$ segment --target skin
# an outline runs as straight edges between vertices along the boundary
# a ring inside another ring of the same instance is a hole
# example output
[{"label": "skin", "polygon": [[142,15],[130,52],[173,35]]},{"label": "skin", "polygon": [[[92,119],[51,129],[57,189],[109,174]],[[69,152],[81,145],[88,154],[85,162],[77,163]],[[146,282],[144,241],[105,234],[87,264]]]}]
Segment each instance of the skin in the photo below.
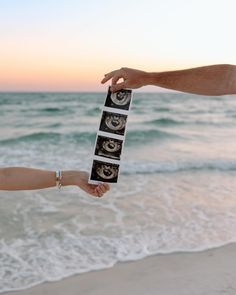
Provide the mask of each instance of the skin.
[{"label": "skin", "polygon": [[[56,181],[55,171],[50,171],[37,169],[17,167],[11,167],[9,168],[0,168],[0,190],[12,190],[10,191],[19,190],[31,190],[42,189],[51,187],[55,187]],[[95,197],[102,197],[110,188],[108,184],[104,183],[97,185],[93,185],[88,183],[89,176],[87,172],[81,171],[62,171],[62,178],[61,182],[62,186],[67,186],[72,185],[77,186],[84,191],[89,194]]]},{"label": "skin", "polygon": [[133,89],[143,87],[141,86],[153,85],[169,89],[201,95],[217,95],[236,94],[236,65],[220,64],[218,65],[214,65],[181,70],[176,71],[156,72],[149,72],[128,68],[123,68],[107,73],[100,83],[104,84],[111,79],[111,91],[115,92],[124,88],[129,88]]}]

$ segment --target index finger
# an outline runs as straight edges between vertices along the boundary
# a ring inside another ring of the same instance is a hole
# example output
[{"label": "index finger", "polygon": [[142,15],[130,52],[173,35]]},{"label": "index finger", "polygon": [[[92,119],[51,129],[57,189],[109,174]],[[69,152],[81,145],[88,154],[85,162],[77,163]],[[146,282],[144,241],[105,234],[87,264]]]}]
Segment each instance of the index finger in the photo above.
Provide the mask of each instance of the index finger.
[{"label": "index finger", "polygon": [[105,83],[113,77],[114,77],[115,73],[116,75],[117,70],[110,72],[104,75],[106,76],[102,79],[101,83],[104,84]]},{"label": "index finger", "polygon": [[103,188],[106,192],[110,190],[110,187],[108,183],[104,183],[102,184]]}]

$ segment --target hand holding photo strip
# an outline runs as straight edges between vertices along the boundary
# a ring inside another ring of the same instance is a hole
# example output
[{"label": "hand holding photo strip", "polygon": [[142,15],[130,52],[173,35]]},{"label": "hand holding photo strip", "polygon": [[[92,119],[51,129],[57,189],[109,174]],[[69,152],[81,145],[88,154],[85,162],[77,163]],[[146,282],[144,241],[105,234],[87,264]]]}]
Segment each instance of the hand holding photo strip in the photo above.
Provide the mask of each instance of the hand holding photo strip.
[{"label": "hand holding photo strip", "polygon": [[123,89],[117,92],[112,93],[109,87],[101,117],[96,139],[89,183],[93,184],[97,184],[102,182],[117,183],[120,170],[121,155],[122,155],[127,127],[127,121],[132,99],[132,90],[127,89]]}]

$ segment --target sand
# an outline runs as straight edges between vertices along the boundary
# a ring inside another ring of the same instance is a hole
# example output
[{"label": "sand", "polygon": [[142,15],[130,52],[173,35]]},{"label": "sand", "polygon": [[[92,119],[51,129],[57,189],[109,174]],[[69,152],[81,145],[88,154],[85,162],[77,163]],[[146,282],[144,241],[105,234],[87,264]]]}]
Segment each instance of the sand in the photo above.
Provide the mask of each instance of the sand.
[{"label": "sand", "polygon": [[6,294],[23,295],[51,295],[55,294],[60,295],[122,295],[155,295],[201,295],[236,294],[236,244],[231,244],[222,247],[202,252],[192,253],[183,253],[160,255],[153,256],[134,262],[120,263],[109,269],[77,275],[57,282],[49,283],[45,283],[26,290],[14,292],[9,292]]}]

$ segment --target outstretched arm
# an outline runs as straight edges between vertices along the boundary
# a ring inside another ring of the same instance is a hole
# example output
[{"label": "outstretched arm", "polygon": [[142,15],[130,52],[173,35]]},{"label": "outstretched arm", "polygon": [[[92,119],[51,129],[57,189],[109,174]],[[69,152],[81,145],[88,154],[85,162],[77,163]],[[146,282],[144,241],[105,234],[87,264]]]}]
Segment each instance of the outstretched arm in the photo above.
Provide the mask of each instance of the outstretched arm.
[{"label": "outstretched arm", "polygon": [[[31,190],[47,188],[51,187],[55,187],[56,183],[56,178],[55,171],[50,171],[37,169],[16,167],[9,168],[0,168],[0,190]],[[109,190],[109,185],[107,184],[94,185],[88,184],[88,173],[81,171],[62,171],[62,178],[61,182],[62,186],[66,186],[73,185],[78,186],[89,194],[100,197]]]},{"label": "outstretched arm", "polygon": [[[148,72],[127,68],[122,68],[106,74],[101,83],[105,83],[112,78],[112,85],[111,90],[114,92],[124,88],[139,88],[148,85],[154,85],[169,89],[185,92],[204,95],[215,95],[236,94],[236,65],[221,64],[188,69],[175,71],[159,72]],[[120,78],[124,81],[119,82]]]}]

